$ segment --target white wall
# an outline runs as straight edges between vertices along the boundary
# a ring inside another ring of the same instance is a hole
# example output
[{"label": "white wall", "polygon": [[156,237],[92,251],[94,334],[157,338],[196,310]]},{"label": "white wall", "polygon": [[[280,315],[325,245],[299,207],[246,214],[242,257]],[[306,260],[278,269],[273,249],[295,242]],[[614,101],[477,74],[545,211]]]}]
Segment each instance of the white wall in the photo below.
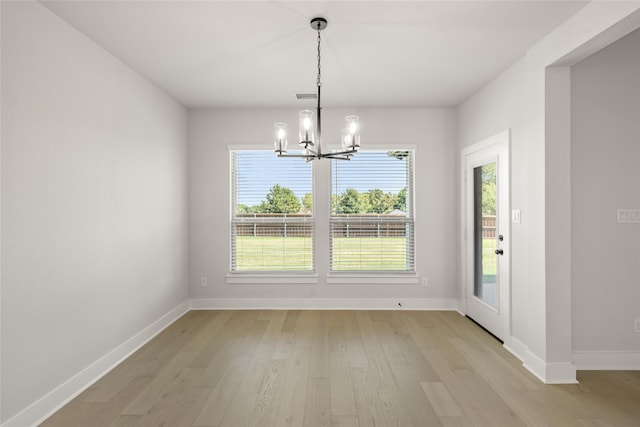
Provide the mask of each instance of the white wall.
[{"label": "white wall", "polygon": [[[404,302],[403,306],[408,307],[429,304],[453,304],[458,296],[456,260],[457,253],[456,180],[455,122],[454,109],[367,109],[354,112],[361,116],[363,149],[369,144],[417,144],[415,169],[416,213],[416,255],[417,275],[428,278],[430,286],[387,284],[372,285],[354,284],[349,285],[325,284],[326,263],[319,262],[317,268],[319,277],[317,284],[227,284],[225,276],[229,273],[229,162],[228,145],[262,145],[267,149],[272,149],[271,135],[274,121],[296,122],[298,110],[207,110],[191,111],[190,118],[189,176],[190,182],[190,291],[192,298],[207,298],[233,300],[233,305],[248,306],[255,305],[255,300],[266,299],[266,304],[274,305],[287,298],[297,299],[296,303],[314,305],[310,300],[331,299],[330,305],[342,300],[345,307],[359,307],[362,299],[391,299]],[[323,135],[326,141],[330,140],[333,129],[336,136],[348,111],[325,108],[323,112]],[[316,163],[316,179],[324,183],[328,178],[328,161]],[[322,248],[328,248],[328,238],[317,236],[318,258],[325,256]],[[204,276],[208,277],[209,287],[200,288],[200,278]],[[345,304],[344,299],[353,299]]]},{"label": "white wall", "polygon": [[524,61],[520,60],[511,66],[484,88],[458,107],[458,141],[460,150],[506,129],[511,129],[511,145],[510,149],[511,171],[511,205],[513,209],[520,209],[523,216],[522,224],[512,224],[510,237],[503,229],[502,233],[511,240],[511,250],[512,286],[511,293],[513,318],[512,325],[512,335],[525,343],[527,332],[526,317],[521,314],[526,312],[526,288],[522,285],[527,279],[527,217],[527,192],[522,190],[527,188],[527,165],[526,156],[527,150],[524,123],[524,92],[525,66]]},{"label": "white wall", "polygon": [[570,119],[568,76],[566,67],[625,35],[640,25],[640,2],[593,2],[531,48],[520,61],[459,107],[458,144],[464,147],[506,128],[512,128],[512,209],[522,209],[522,224],[512,224],[512,318],[513,336],[505,338],[505,345],[520,357],[531,371],[545,382],[575,382],[571,337],[571,270],[570,235],[565,226],[570,218],[570,202],[557,203],[568,196],[570,129],[565,125]]},{"label": "white wall", "polygon": [[186,166],[187,110],[36,2],[2,2],[2,281],[1,332],[2,338],[1,421],[5,422],[188,299]]},{"label": "white wall", "polygon": [[616,209],[625,208],[640,209],[640,29],[572,67],[571,72],[572,115],[571,174],[572,263],[573,345],[575,351],[640,351],[640,334],[633,333],[633,318],[640,318],[640,224],[617,224]]}]

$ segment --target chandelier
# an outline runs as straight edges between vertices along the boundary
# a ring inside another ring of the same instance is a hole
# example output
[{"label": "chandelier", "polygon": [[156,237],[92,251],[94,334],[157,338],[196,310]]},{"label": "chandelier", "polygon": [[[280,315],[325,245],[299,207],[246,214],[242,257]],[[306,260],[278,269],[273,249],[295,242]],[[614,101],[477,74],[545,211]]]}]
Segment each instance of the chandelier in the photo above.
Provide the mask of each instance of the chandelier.
[{"label": "chandelier", "polygon": [[302,150],[302,154],[287,154],[287,125],[283,123],[275,123],[275,153],[280,157],[295,157],[302,158],[308,161],[325,158],[343,160],[350,160],[360,147],[360,141],[358,116],[350,115],[346,117],[346,128],[341,131],[342,150],[322,153],[321,142],[321,38],[320,32],[327,27],[327,19],[317,16],[310,21],[311,28],[317,31],[317,94],[306,94],[298,95],[298,99],[309,98],[317,98],[316,117],[315,127],[313,120],[313,112],[309,110],[299,111],[299,145]]}]

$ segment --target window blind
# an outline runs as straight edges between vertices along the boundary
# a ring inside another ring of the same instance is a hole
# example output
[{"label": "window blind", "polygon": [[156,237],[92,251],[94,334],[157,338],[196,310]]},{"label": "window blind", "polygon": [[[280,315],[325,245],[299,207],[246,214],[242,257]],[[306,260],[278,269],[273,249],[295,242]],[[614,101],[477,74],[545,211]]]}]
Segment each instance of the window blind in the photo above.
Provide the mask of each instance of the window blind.
[{"label": "window blind", "polygon": [[415,271],[413,193],[413,164],[414,154],[413,150],[378,151],[368,151],[362,150],[349,161],[332,161],[332,202],[330,221],[330,271],[374,272],[393,271]]},{"label": "window blind", "polygon": [[231,210],[231,272],[301,271],[314,271],[313,245],[314,225],[312,211],[312,165],[299,159],[277,158],[272,151],[260,150],[231,150],[231,181],[232,185]]}]

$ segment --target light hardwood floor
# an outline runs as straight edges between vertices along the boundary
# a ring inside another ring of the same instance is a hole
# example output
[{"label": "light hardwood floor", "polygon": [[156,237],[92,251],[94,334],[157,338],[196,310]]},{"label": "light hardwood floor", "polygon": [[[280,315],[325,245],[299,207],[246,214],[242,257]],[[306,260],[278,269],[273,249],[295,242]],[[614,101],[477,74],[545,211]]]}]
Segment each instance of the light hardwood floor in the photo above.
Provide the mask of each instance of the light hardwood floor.
[{"label": "light hardwood floor", "polygon": [[640,426],[640,371],[599,372],[580,371],[578,385],[544,385],[531,375],[500,344],[470,321],[455,312],[375,311],[192,311],[188,313],[42,424],[46,426],[297,426],[581,426]]}]

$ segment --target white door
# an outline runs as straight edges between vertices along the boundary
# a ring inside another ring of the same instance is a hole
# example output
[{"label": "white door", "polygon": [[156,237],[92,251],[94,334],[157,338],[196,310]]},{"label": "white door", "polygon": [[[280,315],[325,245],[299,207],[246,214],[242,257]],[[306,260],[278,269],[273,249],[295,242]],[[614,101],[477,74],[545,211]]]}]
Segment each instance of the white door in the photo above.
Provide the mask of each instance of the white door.
[{"label": "white door", "polygon": [[509,131],[505,131],[462,150],[463,178],[463,250],[465,283],[463,293],[466,304],[466,314],[475,321],[501,340],[510,333],[510,260],[509,253],[510,231],[509,174]]}]

